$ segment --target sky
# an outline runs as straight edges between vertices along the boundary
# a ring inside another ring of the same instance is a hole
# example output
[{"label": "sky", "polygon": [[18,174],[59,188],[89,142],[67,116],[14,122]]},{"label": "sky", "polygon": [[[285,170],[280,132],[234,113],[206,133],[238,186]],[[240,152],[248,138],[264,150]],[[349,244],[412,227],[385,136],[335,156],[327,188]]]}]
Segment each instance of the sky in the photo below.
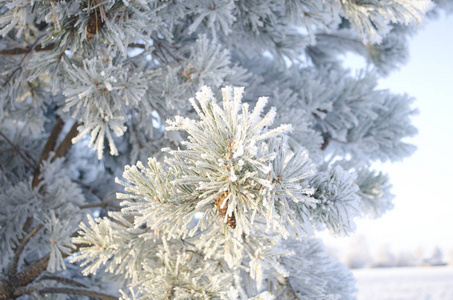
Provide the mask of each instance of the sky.
[{"label": "sky", "polygon": [[410,40],[410,59],[408,63],[386,78],[380,80],[379,88],[388,89],[395,93],[407,93],[416,99],[412,107],[419,109],[419,114],[412,119],[419,132],[417,136],[408,140],[417,146],[418,150],[410,157],[398,163],[380,165],[379,168],[388,173],[393,187],[392,191],[395,196],[393,210],[376,220],[357,220],[357,233],[350,237],[338,239],[328,238],[326,234],[322,234],[327,245],[336,246],[347,246],[358,234],[366,237],[371,248],[380,247],[386,245],[395,251],[411,250],[421,247],[427,250],[439,245],[444,251],[453,249],[453,15],[431,21]]}]

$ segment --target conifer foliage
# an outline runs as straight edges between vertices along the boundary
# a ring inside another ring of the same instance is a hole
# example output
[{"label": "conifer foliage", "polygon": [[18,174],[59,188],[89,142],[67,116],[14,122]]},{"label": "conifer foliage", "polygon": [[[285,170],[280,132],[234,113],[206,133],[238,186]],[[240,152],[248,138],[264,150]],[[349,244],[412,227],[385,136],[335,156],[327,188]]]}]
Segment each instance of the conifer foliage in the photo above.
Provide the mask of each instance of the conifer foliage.
[{"label": "conifer foliage", "polygon": [[[378,217],[392,208],[389,177],[372,167],[373,162],[398,160],[412,153],[414,147],[404,140],[417,132],[410,122],[412,98],[376,88],[378,80],[406,62],[408,37],[428,17],[442,10],[453,11],[453,1],[405,0],[368,1],[332,0],[202,0],[196,1],[162,0],[0,0],[0,299],[352,299],[356,296],[352,273],[329,256],[314,232],[325,229],[341,237],[354,231],[356,217]],[[368,63],[367,69],[355,74],[343,67],[344,54],[351,52],[363,56]]]}]

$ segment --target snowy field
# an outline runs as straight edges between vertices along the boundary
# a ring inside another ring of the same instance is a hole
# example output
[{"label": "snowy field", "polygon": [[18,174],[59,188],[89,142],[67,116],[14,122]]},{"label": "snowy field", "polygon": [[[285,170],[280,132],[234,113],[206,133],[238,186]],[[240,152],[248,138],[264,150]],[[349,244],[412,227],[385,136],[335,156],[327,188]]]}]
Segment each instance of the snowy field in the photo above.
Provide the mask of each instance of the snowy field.
[{"label": "snowy field", "polygon": [[416,267],[412,268],[367,269],[354,270],[353,273],[357,280],[358,296],[358,300],[416,300],[420,299],[425,300],[453,300],[453,267]]}]

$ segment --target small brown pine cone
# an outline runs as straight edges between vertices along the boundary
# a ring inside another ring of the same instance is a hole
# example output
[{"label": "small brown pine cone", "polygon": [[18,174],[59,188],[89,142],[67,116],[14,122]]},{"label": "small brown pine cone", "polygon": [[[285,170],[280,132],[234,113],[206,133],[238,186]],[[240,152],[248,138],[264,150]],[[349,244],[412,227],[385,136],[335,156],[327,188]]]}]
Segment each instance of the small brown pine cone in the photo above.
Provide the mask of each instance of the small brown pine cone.
[{"label": "small brown pine cone", "polygon": [[236,225],[236,221],[234,213],[234,211],[231,216],[227,216],[227,224],[233,229],[235,229]]},{"label": "small brown pine cone", "polygon": [[99,13],[93,13],[88,21],[86,32],[86,37],[87,41],[89,41],[94,38],[97,33],[101,30],[104,25],[104,23]]},{"label": "small brown pine cone", "polygon": [[[228,195],[228,193],[224,192],[216,197],[215,200],[215,204],[218,211],[222,218],[222,220],[225,216],[227,212],[228,208],[228,204],[229,200],[228,199],[222,209],[221,206],[224,200]],[[234,212],[230,215],[232,216],[227,216],[227,223],[233,230],[236,226],[236,221],[235,217]]]}]

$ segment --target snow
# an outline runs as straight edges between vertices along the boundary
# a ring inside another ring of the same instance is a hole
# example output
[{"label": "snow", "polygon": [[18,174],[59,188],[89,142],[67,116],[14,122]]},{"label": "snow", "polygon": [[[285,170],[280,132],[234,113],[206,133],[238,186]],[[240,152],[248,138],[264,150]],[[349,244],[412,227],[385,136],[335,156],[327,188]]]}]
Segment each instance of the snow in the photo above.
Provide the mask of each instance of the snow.
[{"label": "snow", "polygon": [[428,267],[365,269],[352,270],[357,280],[358,296],[358,300],[416,300],[420,299],[427,300],[446,300],[453,299],[453,267]]}]

